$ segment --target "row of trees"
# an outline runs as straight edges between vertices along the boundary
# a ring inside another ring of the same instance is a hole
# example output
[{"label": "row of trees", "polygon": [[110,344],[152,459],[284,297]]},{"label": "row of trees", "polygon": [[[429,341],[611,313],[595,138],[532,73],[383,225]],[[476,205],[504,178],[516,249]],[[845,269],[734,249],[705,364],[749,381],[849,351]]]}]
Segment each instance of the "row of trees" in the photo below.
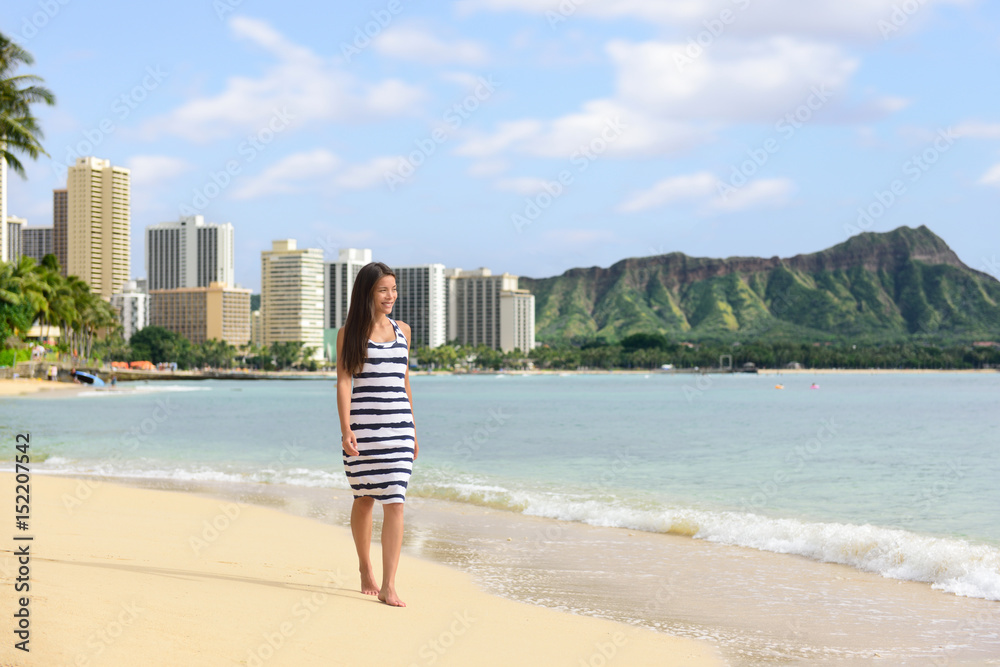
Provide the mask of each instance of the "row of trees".
[{"label": "row of trees", "polygon": [[296,367],[308,370],[318,370],[318,364],[311,359],[314,349],[306,347],[300,342],[277,342],[265,347],[250,344],[240,347],[215,339],[193,344],[184,336],[159,326],[148,326],[135,333],[128,342],[123,341],[120,328],[98,345],[98,353],[104,362],[119,361],[133,362],[143,360],[155,363],[176,363],[178,368],[184,370],[195,368],[230,369],[236,367],[260,370],[283,370]]},{"label": "row of trees", "polygon": [[0,339],[6,348],[18,345],[34,322],[39,322],[44,337],[47,329],[57,325],[64,333],[62,339],[65,351],[74,353],[84,360],[90,358],[99,331],[107,332],[119,326],[115,311],[109,304],[93,293],[88,285],[76,276],[63,277],[55,255],[46,255],[41,264],[37,264],[33,258],[21,257],[18,262],[0,262]]},{"label": "row of trees", "polygon": [[598,340],[576,345],[566,343],[537,347],[529,356],[539,368],[565,369],[586,368],[623,368],[656,369],[667,363],[680,368],[706,368],[720,366],[720,357],[730,356],[733,366],[739,368],[749,362],[760,368],[783,368],[796,362],[806,368],[945,368],[959,369],[1000,367],[1000,347],[963,344],[938,344],[931,342],[856,343],[851,341],[822,342],[755,341],[746,343],[706,342],[695,344],[673,342],[658,334],[636,334],[613,344]]}]

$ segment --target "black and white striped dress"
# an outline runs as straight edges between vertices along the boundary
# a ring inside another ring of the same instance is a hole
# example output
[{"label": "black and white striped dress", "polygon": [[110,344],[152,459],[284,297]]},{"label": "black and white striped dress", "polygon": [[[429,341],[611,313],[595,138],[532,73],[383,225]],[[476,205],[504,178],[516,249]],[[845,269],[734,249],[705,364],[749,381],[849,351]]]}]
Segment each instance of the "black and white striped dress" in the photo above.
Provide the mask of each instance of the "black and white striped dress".
[{"label": "black and white striped dress", "polygon": [[370,496],[382,503],[403,503],[412,468],[414,453],[415,430],[410,402],[406,393],[404,381],[408,363],[407,341],[395,321],[389,318],[396,335],[395,341],[383,343],[368,340],[367,357],[361,371],[353,376],[353,385],[351,397],[351,428],[357,438],[359,455],[351,456],[343,452],[345,471],[355,497]]}]

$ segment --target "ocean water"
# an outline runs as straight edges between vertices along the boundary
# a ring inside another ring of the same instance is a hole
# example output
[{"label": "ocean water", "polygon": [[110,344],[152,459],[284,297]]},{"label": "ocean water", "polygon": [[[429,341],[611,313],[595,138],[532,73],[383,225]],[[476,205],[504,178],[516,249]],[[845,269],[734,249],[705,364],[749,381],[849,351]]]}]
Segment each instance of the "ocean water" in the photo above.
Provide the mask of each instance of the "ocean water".
[{"label": "ocean water", "polygon": [[[411,376],[420,453],[410,487],[410,499],[438,498],[535,516],[677,535],[837,563],[891,578],[926,582],[946,594],[1000,601],[1000,373],[868,374],[694,375],[644,374]],[[348,489],[341,464],[334,381],[205,381],[121,384],[119,392],[86,391],[73,397],[0,399],[0,439],[11,444],[15,433],[31,432],[33,471],[57,474],[98,474],[114,477]],[[12,470],[12,446],[0,449],[0,468]]]}]

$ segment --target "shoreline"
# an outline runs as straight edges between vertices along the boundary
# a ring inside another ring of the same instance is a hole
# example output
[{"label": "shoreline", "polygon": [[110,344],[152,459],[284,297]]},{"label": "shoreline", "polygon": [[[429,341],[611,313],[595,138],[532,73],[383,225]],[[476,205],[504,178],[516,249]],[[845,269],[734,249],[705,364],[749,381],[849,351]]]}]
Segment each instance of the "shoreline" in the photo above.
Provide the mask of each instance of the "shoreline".
[{"label": "shoreline", "polygon": [[66,396],[90,388],[88,385],[28,378],[18,378],[14,379],[0,379],[0,398],[23,396],[35,396],[42,395],[48,397],[57,395]]},{"label": "shoreline", "polygon": [[[408,500],[404,557],[444,564],[471,577],[475,589],[547,611],[546,607],[581,615],[572,618],[601,618],[671,636],[702,640],[729,665],[868,664],[895,660],[894,664],[924,664],[931,658],[958,665],[1000,659],[1000,641],[974,636],[1000,617],[1000,603],[948,594],[921,583],[890,579],[842,565],[686,537],[588,525],[445,501],[415,498]],[[338,556],[354,556],[348,530],[350,493],[346,489],[294,487],[275,484],[176,481],[164,479],[116,478],[109,483],[96,477],[65,477],[65,484],[81,489],[129,488],[180,497],[210,498],[247,507],[262,507],[293,519],[318,520],[345,535]],[[400,591],[410,601],[408,565],[400,565]],[[117,528],[111,536],[123,539]]]},{"label": "shoreline", "polygon": [[[430,665],[587,664],[613,658],[630,665],[724,665],[712,645],[597,618],[576,615],[501,598],[481,591],[466,573],[410,555],[404,548],[399,571],[399,588],[410,609],[392,609],[357,591],[356,557],[349,529],[268,507],[219,499],[197,493],[142,489],[111,482],[37,474],[31,478],[30,650],[50,664],[133,665],[137,655],[156,656],[157,664],[373,665],[378,664]],[[9,541],[2,563],[5,583],[12,584],[14,541]],[[2,477],[7,501],[14,501],[14,475],[6,471]],[[0,662],[21,655],[6,641],[0,649]],[[5,595],[4,616],[11,623],[17,601]],[[379,562],[377,543],[373,545],[373,561]]]}]

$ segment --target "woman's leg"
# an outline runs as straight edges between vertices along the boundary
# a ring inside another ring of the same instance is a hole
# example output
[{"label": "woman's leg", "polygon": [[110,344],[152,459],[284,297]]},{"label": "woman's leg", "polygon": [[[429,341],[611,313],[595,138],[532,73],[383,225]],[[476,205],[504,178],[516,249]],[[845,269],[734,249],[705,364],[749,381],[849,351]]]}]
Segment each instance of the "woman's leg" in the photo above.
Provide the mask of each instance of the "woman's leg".
[{"label": "woman's leg", "polygon": [[381,539],[383,566],[383,579],[378,598],[387,604],[393,606],[406,607],[405,603],[397,596],[395,588],[395,576],[400,557],[403,533],[404,517],[404,503],[390,503],[382,505],[384,514]]},{"label": "woman's leg", "polygon": [[379,588],[376,583],[370,557],[370,548],[372,533],[372,519],[374,499],[370,497],[356,497],[353,502],[351,514],[351,528],[359,560],[359,568],[361,576],[361,590],[364,594],[379,595]]}]

